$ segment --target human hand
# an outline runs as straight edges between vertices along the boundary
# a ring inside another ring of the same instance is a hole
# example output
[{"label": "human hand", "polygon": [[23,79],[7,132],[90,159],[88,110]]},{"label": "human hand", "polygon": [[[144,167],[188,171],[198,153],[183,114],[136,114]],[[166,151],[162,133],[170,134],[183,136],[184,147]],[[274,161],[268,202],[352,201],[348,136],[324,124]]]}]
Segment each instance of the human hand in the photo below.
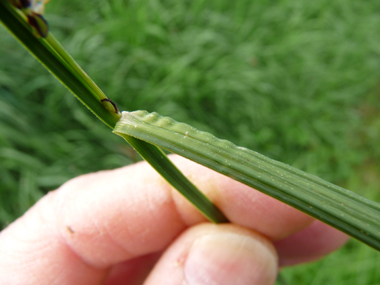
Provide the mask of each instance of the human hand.
[{"label": "human hand", "polygon": [[274,284],[279,266],[292,265],[317,259],[338,248],[348,239],[346,235],[274,199],[229,178],[178,156],[170,156],[177,167],[215,203],[232,223],[215,225],[206,222],[205,218],[184,198],[167,184],[151,167],[144,162],[118,169],[83,175],[67,182],[57,190],[49,193],[20,218],[0,233],[0,276],[1,284],[142,284],[181,284]]}]

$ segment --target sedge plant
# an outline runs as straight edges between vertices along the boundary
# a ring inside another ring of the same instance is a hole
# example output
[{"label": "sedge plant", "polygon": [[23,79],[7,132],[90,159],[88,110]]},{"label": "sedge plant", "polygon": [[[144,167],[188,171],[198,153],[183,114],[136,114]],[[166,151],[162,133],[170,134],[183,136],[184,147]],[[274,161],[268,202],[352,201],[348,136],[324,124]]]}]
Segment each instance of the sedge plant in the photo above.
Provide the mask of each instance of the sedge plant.
[{"label": "sedge plant", "polygon": [[209,220],[216,223],[227,222],[227,218],[211,203],[209,199],[192,184],[170,161],[162,149],[176,153],[237,180],[300,210],[342,231],[375,249],[380,250],[380,205],[359,195],[292,167],[268,158],[253,151],[236,146],[228,141],[217,139],[211,134],[199,131],[188,125],[176,122],[170,118],[162,117],[155,113],[148,113],[144,111],[120,112],[114,102],[104,94],[79,66],[52,35],[42,14],[45,1],[0,0],[0,20],[9,31],[60,81],[91,111],[116,134],[123,137],[135,150],[173,186],[201,211]]}]

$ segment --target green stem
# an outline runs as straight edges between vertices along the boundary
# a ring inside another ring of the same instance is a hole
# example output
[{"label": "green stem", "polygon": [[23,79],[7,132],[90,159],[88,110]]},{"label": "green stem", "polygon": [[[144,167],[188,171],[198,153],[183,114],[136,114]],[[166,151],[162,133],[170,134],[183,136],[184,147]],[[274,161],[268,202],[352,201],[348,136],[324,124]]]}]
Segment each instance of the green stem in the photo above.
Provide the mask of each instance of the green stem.
[{"label": "green stem", "polygon": [[[36,38],[31,28],[25,20],[7,0],[0,0],[0,20],[4,25],[34,56],[92,112],[109,127],[113,129],[120,118],[120,114],[116,107],[66,51],[50,32],[45,38]],[[128,141],[151,166],[159,172],[162,176],[166,180],[195,205],[207,218],[216,223],[223,222],[227,222],[227,220],[223,215],[209,200],[205,195],[201,192],[182,174],[159,148],[148,143],[126,135],[123,138]]]},{"label": "green stem", "polygon": [[130,144],[131,144],[138,153],[168,182],[203,213],[206,218],[215,223],[225,223],[229,221],[227,219],[223,214],[213,203],[188,180],[168,158],[161,149],[151,144],[127,135],[120,135]]},{"label": "green stem", "polygon": [[36,38],[28,24],[11,5],[7,0],[0,0],[0,19],[3,24],[34,57],[38,60],[89,109],[101,120],[110,127],[113,128],[119,118],[119,114],[110,111],[105,108],[95,91],[87,84],[80,72],[71,68],[70,64],[64,60],[64,56],[61,57],[62,51],[58,52],[43,38]]},{"label": "green stem", "polygon": [[[45,39],[47,42],[61,57],[73,70],[76,74],[78,74],[83,81],[93,90],[95,94],[100,100],[104,99],[108,98],[107,97],[103,92],[91,79],[84,71],[64,48],[50,32]],[[117,118],[120,118],[120,115],[118,115]]]}]

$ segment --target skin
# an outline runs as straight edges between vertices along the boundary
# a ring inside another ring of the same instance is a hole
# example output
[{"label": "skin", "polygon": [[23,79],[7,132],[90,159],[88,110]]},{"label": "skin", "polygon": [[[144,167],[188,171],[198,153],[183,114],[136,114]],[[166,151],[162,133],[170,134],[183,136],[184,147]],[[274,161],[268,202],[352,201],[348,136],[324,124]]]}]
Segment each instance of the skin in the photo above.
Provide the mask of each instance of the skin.
[{"label": "skin", "polygon": [[279,267],[287,265],[293,265],[317,259],[338,248],[347,241],[346,235],[282,203],[240,183],[178,156],[170,156],[177,167],[217,205],[232,223],[216,225],[207,222],[201,214],[144,162],[118,169],[84,175],[71,180],[45,196],[20,218],[0,233],[0,280],[6,284],[169,284],[274,284]]}]

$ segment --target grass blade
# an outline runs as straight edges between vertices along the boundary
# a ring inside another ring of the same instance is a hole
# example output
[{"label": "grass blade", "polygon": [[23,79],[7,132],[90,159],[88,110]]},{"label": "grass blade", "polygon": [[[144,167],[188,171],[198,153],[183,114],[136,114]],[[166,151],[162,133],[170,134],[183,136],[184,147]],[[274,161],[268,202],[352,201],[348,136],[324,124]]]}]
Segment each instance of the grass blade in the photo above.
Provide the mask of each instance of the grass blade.
[{"label": "grass blade", "polygon": [[206,166],[265,193],[306,213],[344,232],[380,251],[380,205],[356,194],[285,164],[275,161],[253,151],[236,146],[229,141],[217,139],[211,134],[199,131],[187,124],[179,123],[168,117],[162,117],[156,113],[149,113],[145,111],[123,112],[122,117],[114,129],[115,133],[121,135],[129,135],[149,142]]},{"label": "grass blade", "polygon": [[[116,106],[87,75],[65,50],[49,31],[45,38],[37,37],[33,34],[32,29],[22,16],[10,4],[7,0],[0,0],[0,20],[9,31],[59,80],[86,106],[101,120],[112,129],[119,119],[120,115]],[[184,176],[158,147],[148,143],[126,135],[123,135],[124,139],[131,144],[148,163],[166,180],[182,194],[192,203],[211,221],[215,223],[227,222],[227,220],[217,207]]]},{"label": "grass blade", "polygon": [[157,147],[151,144],[128,135],[122,134],[121,135],[124,139],[135,148],[136,151],[167,181],[203,213],[206,218],[215,223],[224,223],[228,221],[219,209],[201,192],[179,171],[175,165],[171,162],[163,151]]},{"label": "grass blade", "polygon": [[[101,120],[111,128],[115,125],[120,116],[114,112],[107,110],[101,100],[106,98],[104,94],[96,92],[94,88],[95,84],[89,85],[90,78],[77,66],[74,70],[74,61],[68,61],[64,59],[71,58],[63,49],[55,49],[59,45],[50,32],[46,38],[37,38],[33,33],[30,26],[22,17],[11,5],[7,0],[0,0],[0,20],[4,25],[19,41],[27,49],[63,84],[88,108]],[[49,43],[56,44],[53,46]]]}]

